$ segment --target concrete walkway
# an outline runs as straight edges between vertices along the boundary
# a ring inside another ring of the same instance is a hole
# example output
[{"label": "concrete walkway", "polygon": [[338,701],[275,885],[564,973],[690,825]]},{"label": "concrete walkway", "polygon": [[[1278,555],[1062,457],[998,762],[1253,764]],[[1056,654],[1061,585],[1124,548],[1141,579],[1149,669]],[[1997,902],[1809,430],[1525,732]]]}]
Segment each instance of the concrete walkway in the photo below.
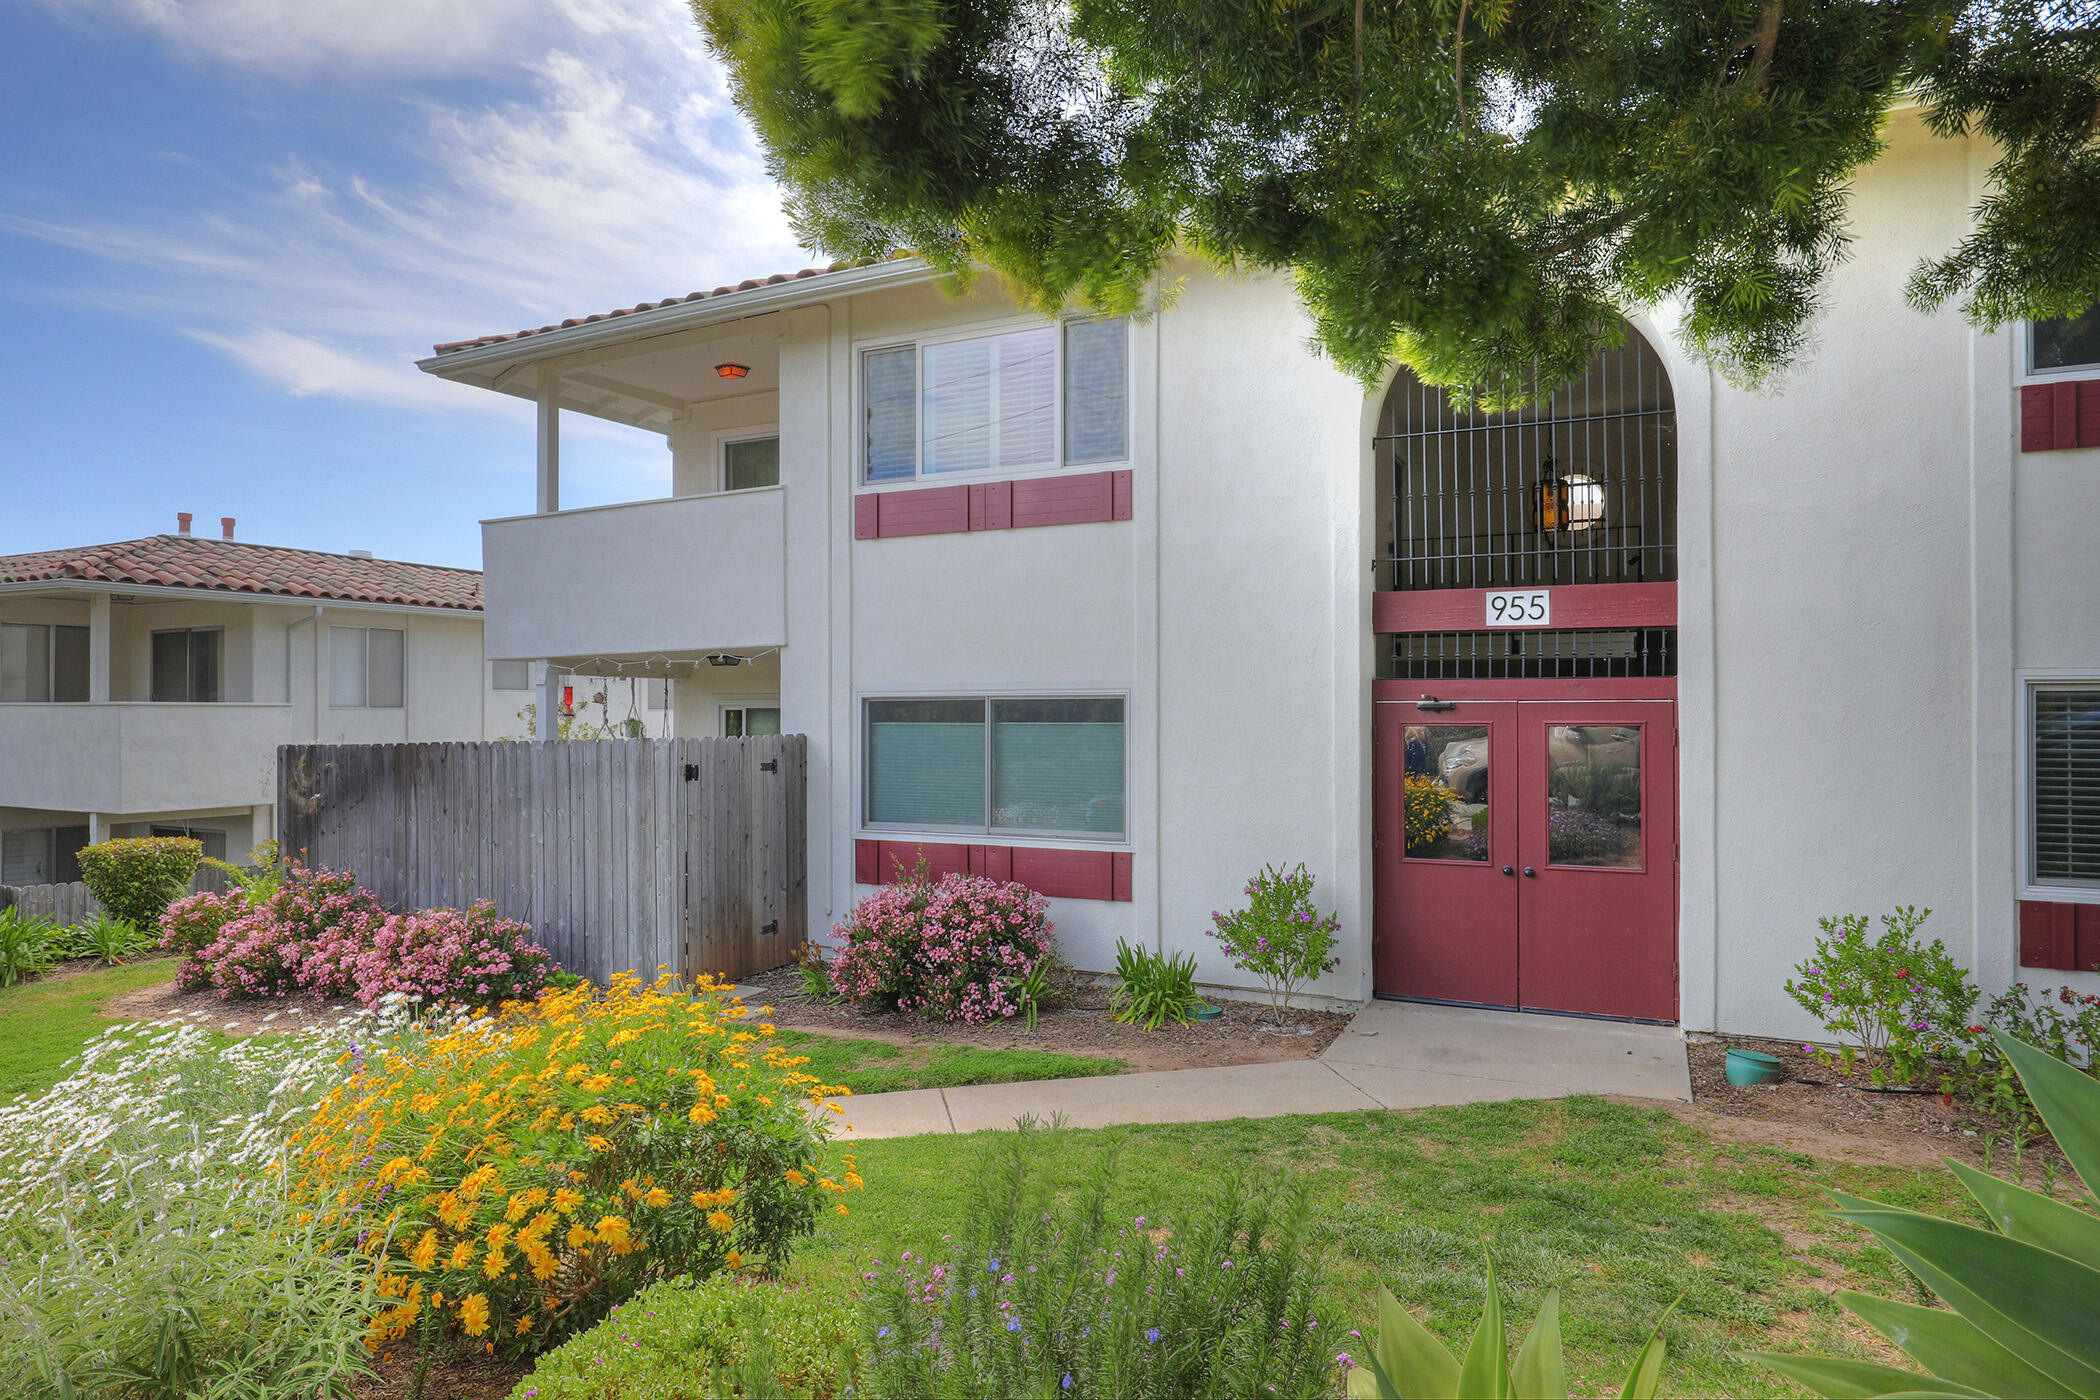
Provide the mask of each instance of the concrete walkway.
[{"label": "concrete walkway", "polygon": [[1691,1096],[1685,1045],[1677,1029],[1561,1017],[1380,1001],[1359,1012],[1338,1040],[1315,1060],[886,1093],[845,1098],[845,1138],[875,1138],[1002,1129],[1028,1113],[1043,1121],[1058,1113],[1072,1126],[1208,1121],[1296,1114],[1388,1109],[1581,1094],[1610,1094],[1689,1101]]}]

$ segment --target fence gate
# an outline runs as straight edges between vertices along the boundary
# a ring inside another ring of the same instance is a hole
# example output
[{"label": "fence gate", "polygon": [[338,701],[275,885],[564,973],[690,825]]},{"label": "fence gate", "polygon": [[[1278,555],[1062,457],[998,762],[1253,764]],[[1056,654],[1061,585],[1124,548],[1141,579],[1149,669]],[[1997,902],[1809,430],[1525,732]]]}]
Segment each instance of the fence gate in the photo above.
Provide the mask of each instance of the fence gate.
[{"label": "fence gate", "polygon": [[733,738],[282,746],[278,762],[278,836],[284,850],[313,865],[352,872],[390,908],[458,907],[489,898],[501,915],[526,922],[563,967],[601,982],[624,969],[651,976],[656,968],[736,979],[788,962],[803,946],[806,931],[805,794],[807,740],[799,734]]}]

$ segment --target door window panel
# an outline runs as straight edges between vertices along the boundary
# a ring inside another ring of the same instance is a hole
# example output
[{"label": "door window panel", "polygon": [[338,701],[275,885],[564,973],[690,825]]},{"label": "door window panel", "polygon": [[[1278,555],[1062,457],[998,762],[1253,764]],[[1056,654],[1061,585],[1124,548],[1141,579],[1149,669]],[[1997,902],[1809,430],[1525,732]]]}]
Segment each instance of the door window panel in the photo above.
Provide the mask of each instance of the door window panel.
[{"label": "door window panel", "polygon": [[1489,858],[1489,728],[1481,725],[1409,725],[1403,731],[1405,758],[1405,855],[1414,859],[1485,861]]},{"label": "door window panel", "polygon": [[1548,859],[1551,864],[1614,868],[1642,867],[1642,764],[1640,727],[1635,725],[1556,725],[1548,727]]}]

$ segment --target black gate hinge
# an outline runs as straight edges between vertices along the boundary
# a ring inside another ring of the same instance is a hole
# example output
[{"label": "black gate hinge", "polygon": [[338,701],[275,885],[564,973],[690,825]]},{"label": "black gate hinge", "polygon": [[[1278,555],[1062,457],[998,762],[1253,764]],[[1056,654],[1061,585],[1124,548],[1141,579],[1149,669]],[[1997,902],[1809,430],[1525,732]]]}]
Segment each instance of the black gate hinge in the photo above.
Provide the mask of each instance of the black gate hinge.
[{"label": "black gate hinge", "polygon": [[774,920],[762,925],[759,931],[764,936],[778,935],[779,930],[779,920]]},{"label": "black gate hinge", "polygon": [[764,760],[759,764],[760,771],[774,772],[778,772],[778,760]]},{"label": "black gate hinge", "polygon": [[684,781],[690,782],[699,780],[699,765],[690,763],[684,765],[683,770]]}]

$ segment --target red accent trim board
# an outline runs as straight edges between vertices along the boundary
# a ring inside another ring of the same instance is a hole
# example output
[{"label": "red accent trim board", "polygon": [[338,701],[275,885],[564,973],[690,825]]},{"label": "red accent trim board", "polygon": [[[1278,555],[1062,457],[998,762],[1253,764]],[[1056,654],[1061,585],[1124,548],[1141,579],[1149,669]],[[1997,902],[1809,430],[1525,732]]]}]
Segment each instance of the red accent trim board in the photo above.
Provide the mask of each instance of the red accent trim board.
[{"label": "red accent trim board", "polygon": [[2029,452],[2100,446],[2100,377],[2026,385],[2021,388],[2021,451]]},{"label": "red accent trim board", "polygon": [[935,878],[952,873],[971,873],[994,879],[1016,881],[1049,897],[1120,902],[1131,902],[1131,853],[1096,850],[936,843],[861,838],[855,840],[855,877],[857,884],[886,885],[924,859]]},{"label": "red accent trim board", "polygon": [[2033,901],[2020,901],[2018,905],[2019,963],[2025,967],[2088,972],[2100,965],[2100,905]]},{"label": "red accent trim board", "polygon": [[854,496],[854,538],[865,539],[1128,520],[1133,516],[1131,471],[1122,470],[1028,478],[1008,481],[864,493]]},{"label": "red accent trim board", "polygon": [[[1551,628],[1671,627],[1677,623],[1677,586],[1675,582],[1641,584],[1598,584],[1551,586]],[[1373,596],[1373,631],[1379,633],[1501,630],[1486,622],[1486,590],[1377,591]]]}]

